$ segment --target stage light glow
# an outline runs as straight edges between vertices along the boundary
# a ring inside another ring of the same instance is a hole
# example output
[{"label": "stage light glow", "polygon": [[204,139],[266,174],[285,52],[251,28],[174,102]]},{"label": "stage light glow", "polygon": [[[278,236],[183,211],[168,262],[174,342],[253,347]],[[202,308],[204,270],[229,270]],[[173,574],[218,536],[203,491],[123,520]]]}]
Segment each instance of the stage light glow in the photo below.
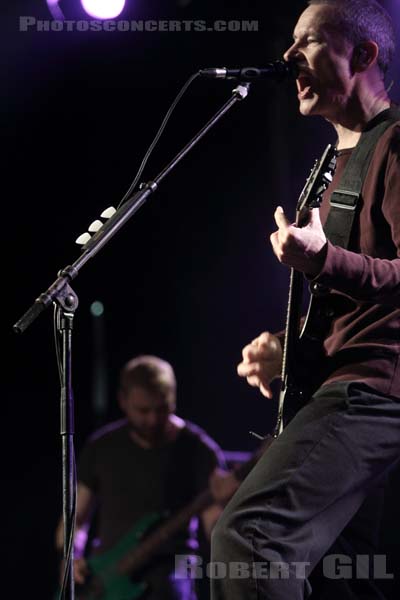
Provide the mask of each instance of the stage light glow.
[{"label": "stage light glow", "polygon": [[63,12],[59,6],[59,0],[45,0],[47,1],[47,5],[52,16],[54,20],[64,20],[65,18]]},{"label": "stage light glow", "polygon": [[81,0],[82,6],[86,13],[93,17],[101,19],[112,19],[118,16],[122,11],[125,5],[125,0]]},{"label": "stage light glow", "polygon": [[102,302],[100,301],[95,301],[91,304],[90,309],[90,313],[95,317],[99,317],[103,315],[104,313],[104,306]]}]

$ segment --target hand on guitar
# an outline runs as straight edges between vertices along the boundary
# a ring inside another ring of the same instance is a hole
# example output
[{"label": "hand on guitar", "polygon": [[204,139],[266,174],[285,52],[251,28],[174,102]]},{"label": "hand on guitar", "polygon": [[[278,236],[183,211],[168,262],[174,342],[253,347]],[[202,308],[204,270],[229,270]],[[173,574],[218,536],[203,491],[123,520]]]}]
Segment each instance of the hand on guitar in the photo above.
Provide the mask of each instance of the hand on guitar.
[{"label": "hand on guitar", "polygon": [[243,360],[237,367],[238,374],[242,377],[246,377],[247,381],[251,386],[259,388],[261,392],[265,397],[272,398],[272,393],[270,385],[273,379],[280,376],[282,363],[282,348],[278,337],[268,332],[264,332],[245,347],[242,352]]},{"label": "hand on guitar", "polygon": [[[74,579],[77,584],[84,584],[89,573],[89,568],[87,562],[85,558],[79,558],[74,560]],[[60,565],[60,585],[62,585],[64,576],[64,568],[65,562],[63,558]]]},{"label": "hand on guitar", "polygon": [[279,229],[270,236],[271,243],[275,254],[281,263],[305,273],[311,277],[316,277],[323,267],[325,256],[326,238],[321,223],[318,209],[313,209],[310,211],[308,224],[302,227],[299,227],[290,223],[281,207],[277,207],[274,217]]},{"label": "hand on guitar", "polygon": [[217,467],[210,477],[209,482],[210,490],[214,498],[215,502],[223,506],[228,502],[240,485],[241,482],[237,479],[233,471],[226,471]]},{"label": "hand on guitar", "polygon": [[85,558],[79,558],[74,560],[74,579],[77,584],[84,584],[89,574],[89,568],[87,562]]}]

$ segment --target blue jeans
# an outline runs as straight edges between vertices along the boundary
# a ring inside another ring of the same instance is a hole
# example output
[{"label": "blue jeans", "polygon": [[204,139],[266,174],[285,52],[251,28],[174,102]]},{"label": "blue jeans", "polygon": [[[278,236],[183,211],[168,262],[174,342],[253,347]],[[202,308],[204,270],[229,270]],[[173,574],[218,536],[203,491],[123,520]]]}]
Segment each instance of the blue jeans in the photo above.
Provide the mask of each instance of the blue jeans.
[{"label": "blue jeans", "polygon": [[[226,507],[213,532],[211,561],[225,566],[226,575],[211,580],[211,600],[301,600],[310,596],[311,588],[309,580],[311,572],[328,551],[336,547],[344,549],[344,562],[352,562],[353,553],[373,554],[373,541],[380,509],[365,516],[362,507],[381,505],[368,499],[380,496],[375,491],[388,470],[400,458],[400,399],[384,396],[360,383],[335,383],[321,387],[298,413],[266,451]],[[329,585],[337,586],[335,558],[331,557],[324,564],[324,597],[328,597]],[[360,580],[367,591],[360,596],[363,600],[381,597],[374,587],[374,574],[369,573]],[[357,566],[351,564],[347,569],[346,577],[354,576]],[[237,577],[237,562],[243,563],[242,576]],[[352,528],[352,518],[358,519],[358,525]],[[379,562],[377,570],[382,571],[383,565]],[[358,598],[349,590],[349,597]],[[359,544],[365,536],[364,547]],[[233,564],[235,575],[230,572]],[[342,600],[342,593],[335,596]]]}]

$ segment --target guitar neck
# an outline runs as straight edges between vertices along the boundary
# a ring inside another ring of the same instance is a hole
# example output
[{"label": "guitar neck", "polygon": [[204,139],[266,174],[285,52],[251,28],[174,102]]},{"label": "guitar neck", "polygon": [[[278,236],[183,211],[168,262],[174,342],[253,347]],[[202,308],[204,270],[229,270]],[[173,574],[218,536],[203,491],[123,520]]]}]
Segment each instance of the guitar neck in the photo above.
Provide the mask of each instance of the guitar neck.
[{"label": "guitar neck", "polygon": [[286,320],[285,334],[283,350],[281,379],[284,386],[286,387],[289,379],[293,376],[296,344],[299,336],[303,290],[303,275],[292,268],[290,274],[290,281]]},{"label": "guitar neck", "polygon": [[150,561],[150,560],[161,546],[186,526],[192,517],[201,513],[214,502],[211,492],[207,489],[196,497],[190,504],[173,516],[165,523],[159,526],[155,531],[151,533],[134,549],[129,553],[119,562],[117,570],[121,574],[129,575],[137,571]]}]

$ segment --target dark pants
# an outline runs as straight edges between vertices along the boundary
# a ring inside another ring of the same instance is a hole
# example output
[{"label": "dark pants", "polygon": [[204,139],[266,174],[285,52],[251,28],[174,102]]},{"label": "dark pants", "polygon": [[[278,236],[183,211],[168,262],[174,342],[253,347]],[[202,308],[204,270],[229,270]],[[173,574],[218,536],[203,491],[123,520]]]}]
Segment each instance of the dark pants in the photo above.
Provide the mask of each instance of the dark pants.
[{"label": "dark pants", "polygon": [[[354,552],[366,555],[372,550],[381,506],[377,489],[389,468],[396,463],[400,455],[400,400],[382,395],[361,384],[340,383],[323,386],[299,412],[267,450],[226,507],[213,532],[212,553],[216,576],[211,583],[211,600],[300,600],[310,595],[309,575],[329,549],[345,556],[338,562],[349,563]],[[329,598],[329,584],[337,588],[337,564],[332,555],[324,564],[323,597]],[[361,595],[362,599],[380,597],[370,586],[368,594]],[[344,576],[354,575],[356,565],[351,564]],[[378,559],[378,577],[384,567]],[[362,563],[357,574],[359,579],[363,567]],[[241,572],[236,563],[243,563]],[[226,568],[216,568],[223,562]],[[339,593],[331,597],[343,598]],[[379,508],[376,513],[370,506]]]}]

